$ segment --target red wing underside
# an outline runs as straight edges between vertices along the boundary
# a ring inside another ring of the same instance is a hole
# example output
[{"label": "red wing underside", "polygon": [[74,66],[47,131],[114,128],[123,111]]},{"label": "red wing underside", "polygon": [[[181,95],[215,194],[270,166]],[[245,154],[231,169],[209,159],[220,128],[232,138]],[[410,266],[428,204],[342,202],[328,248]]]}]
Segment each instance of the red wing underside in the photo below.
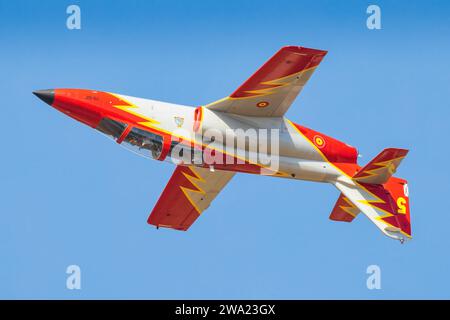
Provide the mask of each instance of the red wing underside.
[{"label": "red wing underside", "polygon": [[177,166],[173,174],[150,215],[147,222],[158,227],[163,227],[186,231],[207,207],[233,176],[236,173],[223,171],[217,171],[212,172],[208,169],[189,166]]}]

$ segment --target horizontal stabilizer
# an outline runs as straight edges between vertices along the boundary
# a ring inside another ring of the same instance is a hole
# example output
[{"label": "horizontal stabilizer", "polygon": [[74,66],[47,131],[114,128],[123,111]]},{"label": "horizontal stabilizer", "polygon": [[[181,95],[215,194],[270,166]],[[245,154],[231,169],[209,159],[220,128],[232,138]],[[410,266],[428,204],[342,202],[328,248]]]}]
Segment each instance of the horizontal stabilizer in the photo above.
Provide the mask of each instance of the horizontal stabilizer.
[{"label": "horizontal stabilizer", "polygon": [[386,148],[371,161],[367,165],[362,168],[353,176],[353,180],[361,183],[376,184],[382,184],[386,183],[389,179],[396,171],[401,162],[408,152],[406,149]]},{"label": "horizontal stabilizer", "polygon": [[329,218],[332,220],[336,221],[351,222],[360,212],[360,210],[346,197],[342,194],[341,194],[338,199]]}]

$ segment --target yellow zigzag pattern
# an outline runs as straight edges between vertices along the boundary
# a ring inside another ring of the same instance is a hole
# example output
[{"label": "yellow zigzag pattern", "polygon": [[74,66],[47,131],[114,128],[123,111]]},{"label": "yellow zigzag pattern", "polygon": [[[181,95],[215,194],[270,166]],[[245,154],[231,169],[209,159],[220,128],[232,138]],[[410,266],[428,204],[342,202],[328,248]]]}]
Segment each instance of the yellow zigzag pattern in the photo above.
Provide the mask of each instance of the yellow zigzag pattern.
[{"label": "yellow zigzag pattern", "polygon": [[153,128],[155,124],[159,124],[159,122],[153,119],[146,117],[139,113],[135,111],[135,109],[139,109],[139,107],[130,103],[130,105],[114,105],[114,107],[141,118],[145,119],[147,121],[142,121],[137,123],[150,128]]},{"label": "yellow zigzag pattern", "polygon": [[142,121],[137,123],[139,124],[153,129],[154,125],[161,123],[155,120],[144,116],[135,110],[140,108],[139,107],[130,102],[126,100],[122,97],[118,95],[113,93],[108,93],[116,97],[118,99],[128,104],[126,105],[112,105],[115,107],[121,110],[146,120],[147,121]]},{"label": "yellow zigzag pattern", "polygon": [[347,197],[343,196],[343,200],[349,205],[346,206],[342,205],[338,206],[344,211],[354,217],[356,217],[359,212],[359,209],[352,204]]},{"label": "yellow zigzag pattern", "polygon": [[371,165],[376,166],[378,166],[378,168],[368,169],[370,170],[364,170],[364,174],[367,176],[359,177],[356,179],[361,179],[373,176],[376,176],[378,173],[378,171],[383,170],[387,168],[388,171],[392,176],[395,172],[397,167],[394,162],[398,160],[398,161],[403,160],[404,156],[403,157],[399,157],[397,158],[391,159],[381,162],[374,163]]},{"label": "yellow zigzag pattern", "polygon": [[276,93],[276,90],[282,87],[290,85],[292,83],[292,79],[293,77],[297,77],[304,73],[308,71],[316,68],[317,67],[312,67],[290,75],[280,78],[263,82],[259,84],[272,86],[272,87],[254,90],[249,90],[244,92],[254,94],[253,96],[249,97],[243,97],[245,98],[249,98],[268,95],[271,94]]},{"label": "yellow zigzag pattern", "polygon": [[196,190],[191,188],[185,187],[180,185],[180,188],[186,197],[193,206],[197,211],[200,215],[201,211],[196,204],[192,199],[190,193],[193,192],[204,194],[207,193],[199,186],[198,182],[205,182],[205,180],[192,169],[194,168],[188,167],[190,171],[193,175],[188,174],[183,171],[182,172],[182,173],[186,178],[190,182],[198,189]]},{"label": "yellow zigzag pattern", "polygon": [[384,210],[375,205],[378,204],[385,204],[386,202],[381,199],[374,194],[367,190],[368,189],[362,188],[373,197],[376,199],[374,200],[359,200],[359,202],[368,205],[372,207],[376,210],[378,210],[384,213],[386,215],[379,215],[376,219],[396,229],[399,229],[400,232],[406,236],[410,238],[411,237],[404,232],[399,228],[400,227],[395,226],[388,222],[383,219],[390,217],[395,215],[394,214],[390,212]]}]

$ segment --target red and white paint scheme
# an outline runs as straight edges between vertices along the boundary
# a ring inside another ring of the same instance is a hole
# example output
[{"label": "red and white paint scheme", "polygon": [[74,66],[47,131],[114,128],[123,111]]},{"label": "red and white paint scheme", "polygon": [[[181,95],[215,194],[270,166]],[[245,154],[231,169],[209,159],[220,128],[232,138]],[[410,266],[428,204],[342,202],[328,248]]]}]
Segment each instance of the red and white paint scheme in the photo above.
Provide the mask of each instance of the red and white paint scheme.
[{"label": "red and white paint scheme", "polygon": [[[330,216],[330,220],[350,222],[362,211],[385,235],[403,242],[411,237],[410,213],[407,181],[392,176],[409,150],[392,148],[385,149],[364,167],[357,165],[358,152],[354,147],[321,133],[289,121],[284,115],[324,57],[327,51],[294,46],[287,46],[282,48],[234,92],[230,96],[207,105],[196,108],[99,91],[78,89],[56,89],[35,91],[34,94],[59,111],[113,138],[117,143],[128,147],[140,154],[158,160],[171,160],[177,165],[173,174],[148,219],[152,225],[186,231],[237,172],[329,183],[333,185],[341,192]],[[251,129],[258,133],[256,149],[245,137]],[[270,139],[259,132],[276,132],[276,137],[267,148]],[[244,135],[244,143],[235,143]]]}]

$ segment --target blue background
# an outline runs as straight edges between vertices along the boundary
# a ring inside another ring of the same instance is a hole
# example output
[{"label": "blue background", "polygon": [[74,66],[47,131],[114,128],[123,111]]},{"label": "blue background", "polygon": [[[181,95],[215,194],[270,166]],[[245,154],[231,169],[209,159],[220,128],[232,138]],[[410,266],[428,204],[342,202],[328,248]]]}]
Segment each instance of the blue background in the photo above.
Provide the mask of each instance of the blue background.
[{"label": "blue background", "polygon": [[[447,202],[449,186],[449,159],[450,4],[446,1],[30,1],[0,1],[0,70],[2,141],[0,167],[0,298],[369,298],[450,298],[449,213]],[[32,95],[32,90],[63,87],[88,88],[195,106],[205,104],[230,94],[281,46],[289,44],[329,50],[328,54],[286,116],[292,120],[325,133],[358,147],[364,164],[385,147],[405,147],[411,150],[397,174],[409,180],[414,240],[404,245],[383,236],[362,214],[350,225],[327,220],[339,193],[330,185],[238,174],[188,233],[154,229],[145,222],[174,168],[172,164],[146,160],[126,151],[92,130],[49,107]],[[82,290],[66,290],[66,266],[77,263],[82,269]],[[382,30],[366,29],[366,7],[374,2],[382,9]],[[81,6],[82,30],[66,29],[66,7],[73,3]],[[373,263],[381,267],[382,290],[368,290],[366,268]]]}]

